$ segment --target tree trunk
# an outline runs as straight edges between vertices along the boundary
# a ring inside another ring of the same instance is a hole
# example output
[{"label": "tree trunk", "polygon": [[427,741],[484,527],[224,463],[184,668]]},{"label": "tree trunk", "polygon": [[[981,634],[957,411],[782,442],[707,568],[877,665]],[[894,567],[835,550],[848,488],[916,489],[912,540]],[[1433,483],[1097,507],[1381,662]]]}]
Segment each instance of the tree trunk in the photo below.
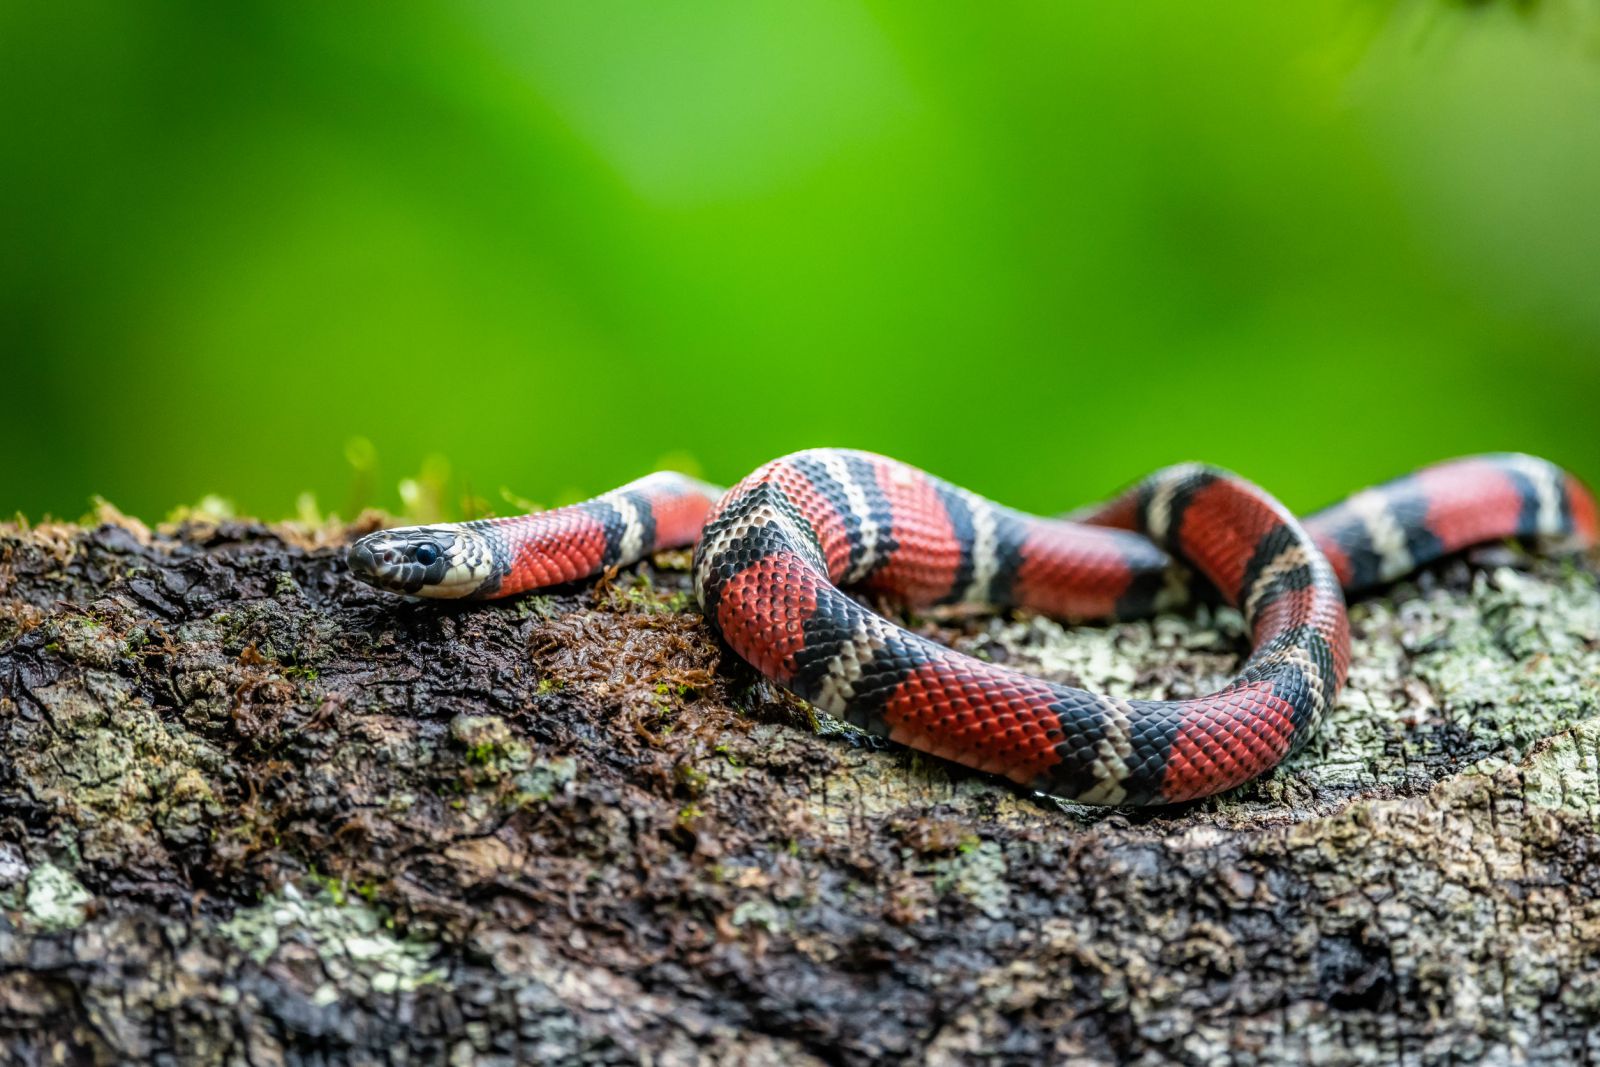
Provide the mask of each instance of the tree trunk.
[{"label": "tree trunk", "polygon": [[[683,552],[598,584],[488,605],[409,603],[366,589],[346,574],[339,546],[355,532],[197,519],[156,533],[107,511],[96,526],[0,527],[0,1038],[10,1063],[586,1062],[849,1064],[907,1056],[934,1063],[1301,1063],[1594,1062],[1600,1057],[1600,587],[1593,564],[1553,563],[1504,547],[1452,562],[1355,607],[1351,685],[1315,740],[1276,774],[1221,799],[1149,812],[1092,810],[1056,802],[823,721],[721,649],[692,608]],[[1187,696],[1222,684],[1239,662],[1238,616],[1202,610],[1199,617],[1070,629],[1031,617],[912,619],[922,631],[1035,674],[1130,696]]]}]

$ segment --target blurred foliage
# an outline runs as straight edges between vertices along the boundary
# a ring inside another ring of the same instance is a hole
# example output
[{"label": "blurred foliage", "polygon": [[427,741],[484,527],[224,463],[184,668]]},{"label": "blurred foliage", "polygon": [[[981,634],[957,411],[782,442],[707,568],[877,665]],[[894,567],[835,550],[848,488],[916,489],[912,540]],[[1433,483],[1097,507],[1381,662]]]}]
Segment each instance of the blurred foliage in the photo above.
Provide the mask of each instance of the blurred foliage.
[{"label": "blurred foliage", "polygon": [[1600,394],[1600,18],[1590,0],[1489,3],[1354,0],[948,5],[807,3],[11,3],[0,4],[0,203],[6,231],[0,281],[8,456],[0,466],[0,510],[77,515],[95,493],[147,517],[214,493],[269,517],[374,504],[447,515],[562,501],[639,475],[667,457],[726,482],[781,452],[826,442],[883,450],[1019,506],[1055,511],[1097,497],[1161,464],[1198,457],[1239,469],[1302,509],[1429,460],[1484,448],[1538,451],[1600,481],[1593,420]]}]

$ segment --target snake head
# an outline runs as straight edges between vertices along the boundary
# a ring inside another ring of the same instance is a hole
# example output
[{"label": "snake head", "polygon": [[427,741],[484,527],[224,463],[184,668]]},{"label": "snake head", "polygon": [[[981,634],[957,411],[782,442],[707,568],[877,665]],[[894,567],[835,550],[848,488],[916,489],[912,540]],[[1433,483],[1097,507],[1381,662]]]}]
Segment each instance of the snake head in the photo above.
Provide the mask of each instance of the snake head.
[{"label": "snake head", "polygon": [[352,573],[364,582],[387,591],[434,598],[460,598],[489,592],[497,572],[492,544],[486,536],[463,525],[406,527],[379,531],[361,538],[348,548],[347,561]]}]

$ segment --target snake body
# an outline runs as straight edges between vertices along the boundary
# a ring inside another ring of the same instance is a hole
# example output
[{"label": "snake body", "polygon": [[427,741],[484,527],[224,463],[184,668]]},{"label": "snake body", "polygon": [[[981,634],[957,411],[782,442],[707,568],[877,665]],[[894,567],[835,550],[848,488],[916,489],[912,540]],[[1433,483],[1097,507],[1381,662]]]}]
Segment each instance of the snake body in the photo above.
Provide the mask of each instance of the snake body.
[{"label": "snake body", "polygon": [[[1218,468],[1189,464],[1160,470],[1112,501],[1067,520],[1036,517],[1004,507],[901,462],[864,452],[817,448],[768,462],[725,493],[681,474],[657,473],[583,503],[526,516],[379,531],[350,546],[351,571],[376,586],[412,595],[488,598],[579,580],[659,551],[694,544],[695,593],[707,620],[738,655],[815,706],[896,742],[1081,803],[1132,805],[1181,801],[1229,789],[1264,773],[1303,743],[1338,696],[1350,662],[1345,598],[1470,545],[1509,537],[1542,538],[1592,548],[1598,536],[1595,499],[1575,478],[1547,461],[1519,454],[1484,455],[1439,464],[1361,492],[1301,522],[1262,488]],[[878,594],[909,607],[964,603],[1022,607],[1073,620],[1135,617],[1178,604],[1189,592],[1175,556],[1242,612],[1254,646],[1237,677],[1216,693],[1186,701],[1126,700],[1044,681],[954,651],[887,621],[841,591],[842,586]]]}]

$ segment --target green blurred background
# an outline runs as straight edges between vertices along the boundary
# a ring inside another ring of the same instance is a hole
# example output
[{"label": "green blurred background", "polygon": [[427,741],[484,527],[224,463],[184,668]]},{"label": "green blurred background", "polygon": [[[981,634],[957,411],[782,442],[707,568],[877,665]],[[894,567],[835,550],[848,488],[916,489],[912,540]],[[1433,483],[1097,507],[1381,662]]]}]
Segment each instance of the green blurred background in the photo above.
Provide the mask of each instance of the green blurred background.
[{"label": "green blurred background", "polygon": [[1346,0],[958,5],[799,3],[6,3],[0,4],[0,317],[7,454],[0,462],[0,512],[78,516],[96,493],[148,519],[213,493],[266,517],[379,505],[426,511],[432,486],[445,513],[571,500],[672,461],[727,482],[780,452],[825,443],[884,450],[1018,506],[1055,511],[1097,497],[1163,463],[1199,457],[1239,469],[1302,509],[1436,457],[1502,447],[1542,453],[1600,481],[1593,417],[1600,399],[1600,24],[1594,4]]}]

